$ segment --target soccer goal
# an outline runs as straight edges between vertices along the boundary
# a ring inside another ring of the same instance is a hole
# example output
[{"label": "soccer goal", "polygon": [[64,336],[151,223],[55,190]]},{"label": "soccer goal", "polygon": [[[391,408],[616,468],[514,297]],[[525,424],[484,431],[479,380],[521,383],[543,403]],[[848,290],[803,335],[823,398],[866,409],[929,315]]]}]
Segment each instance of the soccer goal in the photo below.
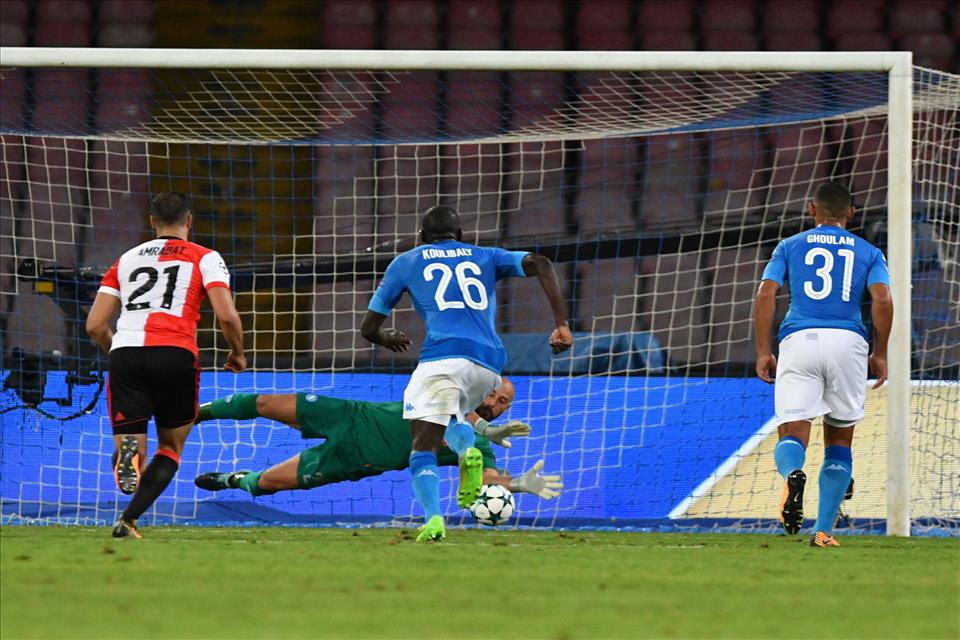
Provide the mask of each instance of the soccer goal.
[{"label": "soccer goal", "polygon": [[[84,338],[83,319],[100,275],[119,253],[146,238],[149,193],[177,189],[193,199],[195,240],[219,250],[230,266],[254,367],[240,376],[217,371],[226,353],[209,316],[201,323],[202,402],[238,392],[309,393],[374,401],[399,400],[416,356],[372,349],[358,337],[359,321],[384,267],[396,253],[414,246],[419,213],[439,202],[460,210],[467,240],[544,253],[557,264],[578,339],[572,354],[553,358],[544,345],[550,322],[535,288],[522,281],[503,283],[497,293],[498,323],[518,393],[508,416],[533,424],[533,434],[498,452],[498,465],[518,474],[540,459],[566,483],[558,501],[516,496],[519,525],[772,531],[780,481],[771,458],[775,440],[772,389],[753,376],[751,304],[760,273],[777,241],[812,224],[805,207],[818,183],[832,179],[851,186],[857,211],[850,229],[885,250],[892,275],[895,314],[886,387],[868,393],[866,416],[854,440],[854,484],[840,524],[853,531],[957,534],[960,525],[960,77],[912,66],[910,53],[819,53],[140,50],[5,48],[0,51],[0,274],[3,368],[0,494],[4,522],[108,523],[123,505],[110,473],[111,431],[102,390],[105,361]],[[254,499],[241,492],[203,493],[191,481],[199,471],[267,468],[308,446],[293,429],[262,419],[202,423],[190,437],[178,477],[147,517],[155,522],[379,524],[408,522],[415,514],[407,473]],[[421,343],[420,319],[406,306],[390,320]],[[455,475],[445,476],[448,513],[455,514]],[[807,460],[822,459],[815,428]]]}]

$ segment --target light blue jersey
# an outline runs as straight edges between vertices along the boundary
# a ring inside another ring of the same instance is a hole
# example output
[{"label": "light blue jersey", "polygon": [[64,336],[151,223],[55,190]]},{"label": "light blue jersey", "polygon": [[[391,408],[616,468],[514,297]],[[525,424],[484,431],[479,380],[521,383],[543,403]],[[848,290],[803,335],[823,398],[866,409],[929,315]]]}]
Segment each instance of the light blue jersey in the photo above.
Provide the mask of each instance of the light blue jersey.
[{"label": "light blue jersey", "polygon": [[771,280],[782,286],[789,280],[790,307],[779,329],[779,340],[799,330],[811,328],[838,328],[853,331],[868,339],[867,332],[861,317],[860,304],[866,289],[873,284],[889,284],[890,280],[885,259],[881,251],[865,240],[833,225],[823,225],[782,240],[775,249],[762,275],[762,280]]},{"label": "light blue jersey", "polygon": [[424,318],[427,336],[420,355],[420,362],[450,358],[466,358],[499,374],[506,361],[506,352],[495,330],[496,293],[495,282],[506,277],[521,277],[525,275],[521,262],[528,253],[472,245],[452,240],[448,240],[417,247],[398,256],[392,261],[368,306],[370,311],[388,316],[404,292],[408,292],[417,311]]}]

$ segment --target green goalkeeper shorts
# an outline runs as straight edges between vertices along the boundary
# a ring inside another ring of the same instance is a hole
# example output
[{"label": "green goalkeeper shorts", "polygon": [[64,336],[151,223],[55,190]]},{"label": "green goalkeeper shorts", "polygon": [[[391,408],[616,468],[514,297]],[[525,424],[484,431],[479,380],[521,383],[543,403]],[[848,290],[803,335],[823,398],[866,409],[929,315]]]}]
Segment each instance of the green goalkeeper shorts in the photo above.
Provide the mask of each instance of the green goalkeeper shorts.
[{"label": "green goalkeeper shorts", "polygon": [[304,439],[325,438],[325,442],[301,451],[297,472],[299,488],[306,489],[339,482],[357,480],[381,473],[362,464],[358,451],[353,419],[354,415],[353,402],[306,393],[297,393],[297,419],[301,429],[301,434]]}]

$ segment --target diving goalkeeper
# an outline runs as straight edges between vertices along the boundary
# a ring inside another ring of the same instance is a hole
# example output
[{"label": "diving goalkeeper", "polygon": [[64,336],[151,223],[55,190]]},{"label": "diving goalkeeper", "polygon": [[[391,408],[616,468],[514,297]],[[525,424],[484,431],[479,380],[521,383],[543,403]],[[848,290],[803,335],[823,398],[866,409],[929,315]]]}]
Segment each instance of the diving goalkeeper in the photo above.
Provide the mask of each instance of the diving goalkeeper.
[{"label": "diving goalkeeper", "polygon": [[[246,393],[215,400],[200,407],[197,422],[216,419],[242,420],[263,417],[278,421],[300,431],[303,439],[324,438],[326,442],[310,448],[264,471],[207,472],[196,477],[195,484],[205,490],[241,489],[255,496],[269,495],[278,491],[312,488],[345,481],[353,481],[408,467],[412,437],[409,422],[402,418],[402,402],[372,402],[337,399],[308,393],[286,394],[252,394]],[[501,387],[491,392],[467,419],[478,433],[476,446],[483,456],[484,484],[501,484],[515,492],[531,493],[547,500],[559,496],[562,485],[559,475],[541,475],[543,459],[517,478],[495,468],[496,461],[490,442],[510,447],[509,437],[528,435],[531,427],[517,420],[502,425],[490,425],[511,406],[515,393],[514,385],[504,377]],[[438,465],[459,466],[458,456],[444,444],[438,453]]]}]

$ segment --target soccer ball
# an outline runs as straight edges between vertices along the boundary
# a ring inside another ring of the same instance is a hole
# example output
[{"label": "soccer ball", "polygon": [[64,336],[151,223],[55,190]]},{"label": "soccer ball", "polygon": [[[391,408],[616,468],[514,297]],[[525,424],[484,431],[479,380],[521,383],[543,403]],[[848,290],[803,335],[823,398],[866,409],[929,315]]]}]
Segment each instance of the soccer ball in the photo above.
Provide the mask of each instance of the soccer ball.
[{"label": "soccer ball", "polygon": [[514,502],[511,491],[500,485],[482,485],[479,497],[470,508],[470,512],[480,524],[491,526],[502,524],[509,520],[514,510]]}]

